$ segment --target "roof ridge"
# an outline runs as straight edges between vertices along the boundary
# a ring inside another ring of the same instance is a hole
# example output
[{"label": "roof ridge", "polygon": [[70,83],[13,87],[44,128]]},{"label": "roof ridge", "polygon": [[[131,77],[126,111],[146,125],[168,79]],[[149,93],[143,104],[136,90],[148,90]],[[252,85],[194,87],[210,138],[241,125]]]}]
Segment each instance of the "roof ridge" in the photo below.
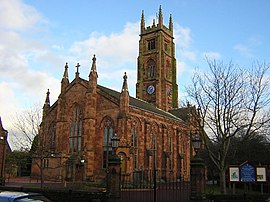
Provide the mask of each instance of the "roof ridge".
[{"label": "roof ridge", "polygon": [[[135,97],[129,95],[130,98],[129,105],[140,109],[146,111],[157,114],[161,116],[166,116],[164,117],[175,119],[180,121],[184,121],[179,117],[178,117],[171,113],[167,111],[161,110],[163,109],[158,108],[154,105],[150,103]],[[120,99],[120,92],[117,91],[101,85],[98,85],[99,88],[110,91],[118,95],[114,95],[112,94],[110,95],[116,98],[116,99]],[[143,104],[145,105],[147,106],[143,106]],[[138,102],[140,103],[135,103]]]}]

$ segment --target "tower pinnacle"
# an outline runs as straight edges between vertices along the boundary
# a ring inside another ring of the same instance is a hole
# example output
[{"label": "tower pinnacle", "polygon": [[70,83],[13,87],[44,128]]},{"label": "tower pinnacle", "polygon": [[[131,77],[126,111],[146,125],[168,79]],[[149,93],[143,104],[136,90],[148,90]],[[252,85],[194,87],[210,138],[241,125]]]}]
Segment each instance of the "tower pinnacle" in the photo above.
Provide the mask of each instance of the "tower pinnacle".
[{"label": "tower pinnacle", "polygon": [[158,23],[160,28],[161,27],[163,26],[163,18],[161,5],[160,4],[159,13],[159,17],[158,15],[159,21]]},{"label": "tower pinnacle", "polygon": [[96,71],[96,58],[94,53],[92,60],[92,64],[91,71],[97,72]]},{"label": "tower pinnacle", "polygon": [[91,80],[91,77],[95,76],[92,74],[95,74],[96,79],[98,77],[97,73],[96,62],[96,57],[94,53],[92,60],[92,62],[91,69],[89,75],[89,80]]},{"label": "tower pinnacle", "polygon": [[169,23],[169,30],[173,32],[173,25],[172,18],[172,14],[170,14]]},{"label": "tower pinnacle", "polygon": [[51,106],[50,105],[50,101],[49,94],[50,96],[49,88],[46,94],[45,105]]},{"label": "tower pinnacle", "polygon": [[144,14],[144,10],[142,10],[141,21],[141,31],[142,33],[145,29],[145,23]]},{"label": "tower pinnacle", "polygon": [[43,118],[41,119],[45,119],[45,118],[50,108],[50,101],[49,94],[50,96],[49,88],[46,94],[46,97],[45,102],[43,106]]},{"label": "tower pinnacle", "polygon": [[127,76],[125,71],[123,78],[123,83],[122,90],[120,96],[120,117],[125,117],[129,112],[129,95],[127,81]]},{"label": "tower pinnacle", "polygon": [[126,72],[125,72],[123,77],[124,81],[123,79],[122,93],[124,91],[128,92],[127,78]]},{"label": "tower pinnacle", "polygon": [[63,79],[67,79],[68,81],[68,63],[66,62],[65,68],[63,76]]},{"label": "tower pinnacle", "polygon": [[61,93],[63,93],[69,84],[68,73],[68,63],[66,62],[65,68],[63,76],[61,83]]},{"label": "tower pinnacle", "polygon": [[89,89],[91,89],[91,91],[96,91],[97,84],[97,80],[98,76],[96,66],[96,57],[97,56],[93,55],[92,62],[91,71],[90,69],[89,78]]}]

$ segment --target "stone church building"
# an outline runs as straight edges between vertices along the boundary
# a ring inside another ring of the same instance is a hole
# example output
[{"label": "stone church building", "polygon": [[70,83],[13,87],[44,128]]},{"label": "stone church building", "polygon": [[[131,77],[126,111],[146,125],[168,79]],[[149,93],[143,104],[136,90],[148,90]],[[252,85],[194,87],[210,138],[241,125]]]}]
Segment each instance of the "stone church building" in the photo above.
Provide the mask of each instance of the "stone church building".
[{"label": "stone church building", "polygon": [[117,155],[121,158],[121,171],[123,175],[132,175],[136,172],[143,170],[151,170],[155,167],[159,174],[166,178],[167,172],[181,180],[189,180],[190,158],[192,153],[190,143],[191,122],[192,118],[190,111],[193,107],[178,108],[178,94],[177,75],[172,17],[170,15],[168,27],[163,24],[163,14],[160,6],[158,17],[158,24],[154,20],[151,26],[146,27],[143,11],[141,18],[141,28],[137,66],[136,98],[129,95],[128,84],[128,75],[123,74],[123,84],[120,92],[98,84],[98,64],[96,56],[93,56],[88,79],[81,78],[79,74],[79,64],[77,64],[77,71],[73,80],[69,81],[68,70],[68,64],[66,64],[61,84],[61,91],[57,101],[50,106],[49,90],[48,90],[43,110],[43,117],[38,138],[39,144],[32,166],[32,176],[40,176],[41,170],[45,178],[74,181],[90,181],[94,182],[105,178],[108,159],[112,152],[111,138],[115,135],[120,139],[119,146],[116,150]]}]

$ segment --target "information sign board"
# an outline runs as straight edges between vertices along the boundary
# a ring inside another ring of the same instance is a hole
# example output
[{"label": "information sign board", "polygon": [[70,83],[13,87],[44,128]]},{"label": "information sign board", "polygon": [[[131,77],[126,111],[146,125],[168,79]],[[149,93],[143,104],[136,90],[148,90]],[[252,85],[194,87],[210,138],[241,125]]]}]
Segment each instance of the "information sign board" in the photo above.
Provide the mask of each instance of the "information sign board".
[{"label": "information sign board", "polygon": [[240,167],[229,167],[229,180],[232,182],[239,182],[240,181],[239,168]]},{"label": "information sign board", "polygon": [[240,167],[241,178],[241,182],[255,182],[255,170],[254,166],[253,166],[246,162],[247,163],[242,164]]},{"label": "information sign board", "polygon": [[257,177],[256,175],[257,181],[258,182],[266,182],[267,181],[266,178],[266,167],[256,167],[256,173]]}]

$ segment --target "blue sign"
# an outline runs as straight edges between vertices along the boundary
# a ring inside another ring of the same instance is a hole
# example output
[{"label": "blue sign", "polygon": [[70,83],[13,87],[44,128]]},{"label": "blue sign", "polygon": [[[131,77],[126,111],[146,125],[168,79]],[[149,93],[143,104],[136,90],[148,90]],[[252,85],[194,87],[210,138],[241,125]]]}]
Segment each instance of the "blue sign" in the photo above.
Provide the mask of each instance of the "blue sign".
[{"label": "blue sign", "polygon": [[255,170],[254,166],[253,166],[248,163],[244,163],[244,164],[240,166],[241,180],[241,182],[255,182]]}]

